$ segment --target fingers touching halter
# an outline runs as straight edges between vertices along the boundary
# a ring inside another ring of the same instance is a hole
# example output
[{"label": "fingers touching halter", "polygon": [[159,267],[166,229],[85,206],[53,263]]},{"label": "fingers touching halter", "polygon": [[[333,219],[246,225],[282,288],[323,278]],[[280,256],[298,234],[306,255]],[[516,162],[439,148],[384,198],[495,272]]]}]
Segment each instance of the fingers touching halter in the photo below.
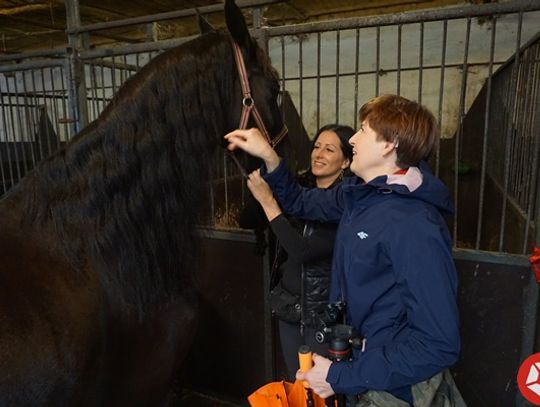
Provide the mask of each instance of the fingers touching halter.
[{"label": "fingers touching halter", "polygon": [[242,106],[242,111],[239,128],[244,130],[247,126],[250,114],[253,115],[255,121],[259,129],[267,139],[271,146],[274,147],[284,138],[288,131],[287,127],[284,125],[282,129],[276,137],[272,139],[266,127],[258,110],[255,102],[251,94],[248,77],[244,61],[240,47],[233,41],[233,46],[235,53],[235,58],[243,94]]}]

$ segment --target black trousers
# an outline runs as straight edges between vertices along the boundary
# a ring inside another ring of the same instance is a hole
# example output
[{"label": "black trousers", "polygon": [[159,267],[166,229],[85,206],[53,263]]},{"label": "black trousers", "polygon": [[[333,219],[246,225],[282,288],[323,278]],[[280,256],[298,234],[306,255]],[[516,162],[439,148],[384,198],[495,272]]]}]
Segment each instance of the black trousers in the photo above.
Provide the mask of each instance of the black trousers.
[{"label": "black trousers", "polygon": [[300,332],[300,325],[286,322],[279,320],[279,333],[281,346],[283,355],[287,369],[288,376],[286,380],[294,382],[296,373],[299,368],[298,354],[298,350],[301,345],[308,345],[314,353],[327,357],[328,344],[319,344],[315,339],[315,328],[304,327],[304,335],[302,336]]}]

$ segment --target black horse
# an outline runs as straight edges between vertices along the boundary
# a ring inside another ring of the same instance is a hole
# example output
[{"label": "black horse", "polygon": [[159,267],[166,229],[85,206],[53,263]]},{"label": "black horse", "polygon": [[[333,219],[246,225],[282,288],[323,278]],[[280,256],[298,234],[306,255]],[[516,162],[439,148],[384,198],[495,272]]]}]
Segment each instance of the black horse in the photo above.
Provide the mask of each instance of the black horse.
[{"label": "black horse", "polygon": [[197,318],[196,294],[194,286],[194,259],[198,252],[194,233],[209,180],[211,157],[223,143],[223,135],[238,126],[242,104],[242,95],[231,41],[240,46],[246,65],[254,99],[270,134],[277,134],[283,126],[277,102],[278,79],[266,56],[249,35],[241,12],[232,1],[226,1],[226,17],[229,33],[209,32],[192,41],[158,56],[126,83],[99,117],[64,147],[42,162],[0,201],[0,406],[157,406],[167,404],[175,376],[189,349]]}]

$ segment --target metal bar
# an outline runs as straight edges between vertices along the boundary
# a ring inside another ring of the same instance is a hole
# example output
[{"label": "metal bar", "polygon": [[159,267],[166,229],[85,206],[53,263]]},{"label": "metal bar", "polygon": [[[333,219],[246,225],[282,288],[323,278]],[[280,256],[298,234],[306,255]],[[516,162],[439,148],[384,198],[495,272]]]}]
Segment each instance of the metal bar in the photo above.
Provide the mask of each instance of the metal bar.
[{"label": "metal bar", "polygon": [[93,120],[97,119],[99,112],[97,104],[98,104],[97,91],[97,83],[96,74],[95,69],[96,71],[96,67],[94,64],[90,64],[86,66],[89,70],[90,75],[90,84],[91,88],[92,102]]},{"label": "metal bar", "polygon": [[[84,65],[80,57],[80,51],[86,49],[86,41],[82,34],[68,32],[68,42],[71,48],[68,60],[70,72],[69,91],[69,102],[72,108],[74,115],[73,117],[76,121],[73,127],[74,132],[77,133],[88,124],[88,112],[86,100],[87,95],[86,84],[86,79],[84,69]],[[78,29],[81,25],[79,5],[79,0],[71,0],[65,2],[67,31],[74,29]]]},{"label": "metal bar", "polygon": [[114,98],[114,93],[115,95],[117,91],[116,86],[116,73],[115,58],[113,55],[112,59],[111,78],[111,83],[113,95]]},{"label": "metal bar", "polygon": [[301,123],[303,123],[303,87],[303,42],[302,37],[300,37],[298,43],[298,55],[299,75],[300,79],[299,80],[299,107],[300,113],[299,111],[300,119]]},{"label": "metal bar", "polygon": [[401,69],[402,47],[402,24],[398,24],[398,29],[397,60],[397,95],[401,95]]},{"label": "metal bar", "polygon": [[57,56],[60,57],[64,57],[67,52],[67,47],[62,47],[60,48],[50,49],[44,50],[32,51],[21,53],[0,55],[0,62],[9,61],[14,61],[23,60],[31,58],[42,57],[53,57]]},{"label": "metal bar", "polygon": [[354,129],[356,130],[358,127],[358,98],[359,96],[358,91],[359,87],[358,83],[359,83],[358,79],[359,77],[358,73],[359,69],[359,47],[360,33],[359,29],[356,29],[355,45],[355,53],[356,51],[355,60],[355,79],[354,84],[355,82],[354,99]]},{"label": "metal bar", "polygon": [[379,88],[380,74],[379,76],[380,70],[380,27],[376,27],[376,59],[375,80],[375,96],[379,96]]},{"label": "metal bar", "polygon": [[424,39],[424,22],[420,22],[420,37],[419,42],[420,40],[419,55],[419,64],[418,85],[418,103],[422,104],[422,97],[423,75],[423,61]]},{"label": "metal bar", "polygon": [[[8,163],[8,167],[10,179],[10,186],[14,185],[14,176],[13,172],[11,154],[10,147],[8,143],[9,142],[8,135],[8,126],[6,113],[6,109],[4,103],[4,96],[0,93],[0,105],[2,113],[2,117],[5,128],[5,132],[6,138],[5,140],[6,152]],[[8,191],[5,184],[5,181],[3,177],[4,193]],[[2,176],[4,177],[3,164],[2,165]],[[0,158],[2,158],[1,151],[0,153]],[[7,77],[6,80],[7,83]]]},{"label": "metal bar", "polygon": [[486,96],[484,116],[484,126],[482,148],[481,169],[478,210],[476,240],[475,249],[480,249],[481,236],[482,232],[484,196],[487,159],[488,139],[491,108],[492,80],[494,51],[495,49],[496,25],[496,19],[491,19],[491,34],[490,57],[488,67],[488,72]]},{"label": "metal bar", "polygon": [[[86,32],[96,31],[114,28],[125,27],[142,24],[169,20],[192,16],[199,14],[208,14],[223,11],[223,3],[218,4],[168,12],[132,18],[93,24],[77,27],[73,27],[66,30],[66,34],[78,34]],[[258,7],[283,2],[283,0],[255,0],[245,1],[239,0],[235,3],[241,8]]]},{"label": "metal bar", "polygon": [[317,32],[317,69],[316,80],[317,80],[316,84],[317,114],[316,113],[317,119],[317,131],[321,127],[320,118],[320,107],[321,85],[320,81],[321,77],[321,34]]},{"label": "metal bar", "polygon": [[271,37],[282,35],[291,35],[316,32],[331,31],[338,29],[352,29],[366,27],[372,27],[444,20],[478,17],[520,12],[540,10],[540,2],[537,0],[515,0],[502,3],[494,3],[478,5],[472,5],[426,10],[421,12],[415,11],[374,16],[369,16],[355,17],[329,21],[315,22],[300,24],[292,26],[268,27],[266,29]]},{"label": "metal bar", "polygon": [[530,267],[528,256],[524,255],[504,253],[499,253],[487,251],[476,250],[457,248],[453,248],[453,258],[459,260],[476,261],[484,263],[488,263],[522,267]]},{"label": "metal bar", "polygon": [[457,244],[458,222],[459,207],[458,202],[458,194],[459,190],[458,185],[459,180],[458,176],[459,160],[461,145],[461,138],[463,131],[464,111],[466,92],[468,55],[470,38],[471,18],[467,18],[467,22],[466,37],[464,53],[464,59],[462,71],[462,76],[459,107],[459,125],[455,140],[454,174],[454,203],[455,209],[453,227],[453,240],[454,248]]},{"label": "metal bar", "polygon": [[35,124],[35,114],[34,116],[35,109],[30,110],[29,107],[30,105],[28,100],[28,96],[26,84],[26,77],[25,72],[22,72],[22,85],[24,109],[26,118],[25,123],[26,121],[27,137],[27,142],[30,146],[30,152],[29,152],[32,164],[33,169],[36,165],[36,159],[34,149],[34,138],[32,132],[32,124]]},{"label": "metal bar", "polygon": [[[447,37],[447,26],[448,21],[444,19],[443,26],[443,32],[441,58],[441,68],[439,92],[438,115],[438,120],[440,128],[442,130],[443,114],[442,115],[443,108],[444,93],[445,71],[446,59]],[[435,174],[438,178],[440,170],[440,139],[437,144],[436,153],[436,163]]]},{"label": "metal bar", "polygon": [[[70,92],[66,88],[67,77],[66,76],[66,69],[64,65],[61,69],[61,73],[60,77],[61,81],[62,93],[61,98],[62,102],[61,107],[62,105],[62,111],[64,119],[69,119],[67,103],[67,97],[66,95]],[[68,129],[67,134],[68,132],[68,139],[76,133],[70,134],[69,131],[70,127],[66,127],[67,126],[62,127],[58,126],[59,131],[62,131],[61,129]],[[58,144],[60,142],[62,133],[58,132],[57,135]],[[58,123],[59,125],[62,123]]]},{"label": "metal bar", "polygon": [[[24,173],[26,174],[29,170],[28,161],[26,153],[26,146],[25,135],[27,127],[26,127],[21,115],[21,106],[17,106],[16,110],[15,108],[17,118],[19,125],[20,135],[19,133],[21,152],[23,163]],[[20,93],[18,88],[16,75],[13,78],[14,88],[16,95],[16,100],[18,104],[19,102]],[[25,109],[24,103],[23,101],[22,108]]]},{"label": "metal bar", "polygon": [[336,30],[336,73],[335,82],[336,80],[335,87],[335,99],[336,103],[335,108],[335,118],[336,116],[335,122],[338,123],[340,122],[339,115],[339,107],[340,91],[339,87],[340,81],[339,83],[340,77],[340,40],[341,36],[340,34],[340,30]]},{"label": "metal bar", "polygon": [[33,61],[10,65],[0,66],[0,73],[18,72],[26,70],[33,70],[45,67],[59,66],[63,66],[63,61],[55,60],[46,60],[44,61]]},{"label": "metal bar", "polygon": [[108,102],[106,97],[105,78],[105,74],[104,67],[105,66],[101,65],[101,81],[102,87],[101,85],[102,91],[102,106],[101,111],[105,110],[105,108]]},{"label": "metal bar", "polygon": [[281,60],[282,66],[281,78],[282,86],[282,91],[284,92],[286,91],[285,84],[285,51],[284,36],[281,36],[281,48],[282,54],[281,52],[282,58],[282,62]]},{"label": "metal bar", "polygon": [[[343,72],[339,75],[342,77],[353,77],[357,74],[362,75],[374,75],[378,71],[374,70],[368,70],[356,72],[351,71],[349,72]],[[436,65],[430,65],[428,66],[424,65],[423,70],[425,72],[429,70],[438,70],[442,67],[438,64]],[[467,65],[469,68],[478,67],[484,67],[486,63],[471,63]],[[460,68],[464,65],[461,63],[454,64],[447,64],[445,68]],[[405,72],[416,71],[418,70],[418,67],[414,67],[404,68],[402,66],[401,71]],[[334,78],[335,74],[327,74],[325,75],[321,75],[321,79]],[[315,79],[318,77],[316,75],[306,76],[304,74],[303,79],[306,80],[311,79]],[[285,79],[288,81],[295,81],[299,80],[299,77],[290,77]],[[397,72],[397,69],[389,69],[384,71],[387,74]],[[494,64],[498,64],[500,62],[494,62]]]},{"label": "metal bar", "polygon": [[[35,71],[32,71],[32,76],[31,74],[33,93],[34,105],[37,106],[37,118],[36,123],[38,123],[38,127],[41,123],[40,124],[41,114],[41,106],[38,100],[37,99],[37,88],[35,78]],[[39,150],[39,155],[40,159],[43,159],[44,157],[43,142],[41,137],[37,137],[37,142]]]},{"label": "metal bar", "polygon": [[[58,121],[59,114],[58,113],[58,108],[57,103],[55,98],[51,99],[51,103],[53,108],[53,116],[57,135],[56,140],[56,149],[59,149],[60,145],[59,143],[59,139],[58,135],[60,134],[60,129]],[[50,74],[51,89],[53,96],[56,92],[54,74],[54,72],[51,68],[50,72],[49,70]],[[85,98],[85,104],[86,102],[86,96]]]},{"label": "metal bar", "polygon": [[[46,115],[48,114],[47,111],[47,97],[45,85],[45,77],[43,67],[40,71],[41,75],[41,81],[42,95],[44,110]],[[48,125],[47,128],[47,138],[48,150],[49,154],[52,151],[52,147],[50,143],[50,136],[48,132],[49,130]]]},{"label": "metal bar", "polygon": [[[21,178],[21,170],[19,166],[20,161],[18,151],[17,145],[17,141],[15,137],[15,121],[13,115],[13,108],[11,105],[11,96],[9,99],[10,106],[9,107],[9,115],[10,121],[12,128],[12,133],[13,141],[12,145],[14,149],[15,162],[17,177],[17,179],[12,179],[13,185],[17,183]],[[9,93],[10,91],[9,78],[6,77],[6,88]],[[7,136],[8,132],[6,130],[6,136]],[[9,143],[9,137],[5,137],[7,138]],[[8,150],[10,145],[7,145]]]}]

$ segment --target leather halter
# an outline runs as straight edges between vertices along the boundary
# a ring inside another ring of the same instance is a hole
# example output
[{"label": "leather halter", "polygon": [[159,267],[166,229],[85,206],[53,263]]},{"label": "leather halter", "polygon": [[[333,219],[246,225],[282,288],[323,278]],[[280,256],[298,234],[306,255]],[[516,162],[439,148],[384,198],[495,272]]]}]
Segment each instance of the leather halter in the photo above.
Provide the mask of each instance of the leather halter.
[{"label": "leather halter", "polygon": [[288,128],[284,125],[280,132],[276,137],[272,139],[264,123],[251,94],[251,90],[249,85],[249,81],[241,49],[233,40],[234,53],[243,95],[242,104],[242,112],[239,127],[241,129],[246,129],[250,115],[253,115],[256,125],[266,138],[270,145],[274,147],[283,139],[288,132]]}]

